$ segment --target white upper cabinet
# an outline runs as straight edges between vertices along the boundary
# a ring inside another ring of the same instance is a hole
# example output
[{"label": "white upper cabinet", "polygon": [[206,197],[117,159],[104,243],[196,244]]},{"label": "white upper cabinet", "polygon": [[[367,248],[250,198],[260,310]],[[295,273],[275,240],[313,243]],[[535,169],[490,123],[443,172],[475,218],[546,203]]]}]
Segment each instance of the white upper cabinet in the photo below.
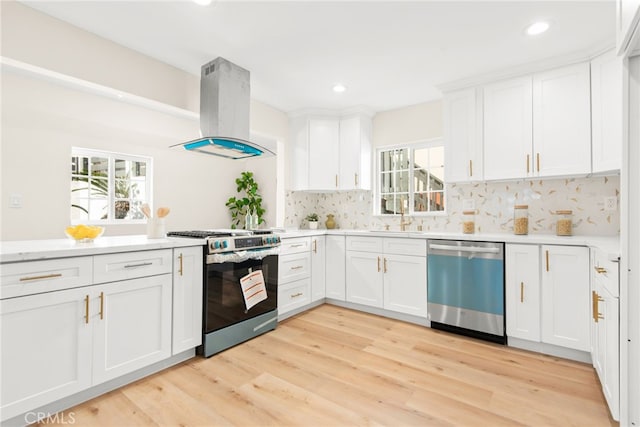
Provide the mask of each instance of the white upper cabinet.
[{"label": "white upper cabinet", "polygon": [[484,87],[483,101],[484,127],[484,176],[487,180],[520,178],[532,175],[530,165],[533,140],[532,89],[532,78],[528,76],[499,82]]},{"label": "white upper cabinet", "polygon": [[590,96],[590,72],[588,63],[581,63],[576,65],[555,69],[547,72],[535,74],[533,78],[533,126],[534,166],[535,176],[546,177],[568,175],[585,175],[591,172]]},{"label": "white upper cabinet", "polygon": [[592,145],[592,169],[594,173],[620,170],[622,153],[622,107],[623,103],[622,92],[622,79],[623,69],[622,58],[616,56],[614,51],[610,51],[591,60]]},{"label": "white upper cabinet", "polygon": [[446,93],[444,97],[443,104],[446,176],[446,182],[465,182],[482,180],[483,176],[481,126],[482,128],[481,109],[478,104],[479,98],[475,88]]},{"label": "white upper cabinet", "polygon": [[297,116],[291,119],[290,123],[292,143],[291,148],[291,186],[293,190],[322,191],[362,189],[371,189],[371,118],[363,113],[344,117],[311,115]]},{"label": "white upper cabinet", "polygon": [[372,158],[371,139],[372,127],[370,119],[359,116],[352,117],[341,119],[339,123],[340,156],[339,163],[339,178],[338,187],[342,190],[358,189],[367,190],[371,190],[371,166]]},{"label": "white upper cabinet", "polygon": [[[640,0],[616,0],[616,53],[621,54],[629,50],[634,35],[640,24]],[[636,41],[638,37],[636,33]]]}]

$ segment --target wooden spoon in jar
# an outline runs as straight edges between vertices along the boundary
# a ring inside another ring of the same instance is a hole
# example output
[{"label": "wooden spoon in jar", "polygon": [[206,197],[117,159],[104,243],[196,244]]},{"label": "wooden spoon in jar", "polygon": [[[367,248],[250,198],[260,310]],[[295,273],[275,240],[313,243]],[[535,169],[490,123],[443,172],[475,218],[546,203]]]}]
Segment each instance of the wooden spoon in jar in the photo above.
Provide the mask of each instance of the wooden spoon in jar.
[{"label": "wooden spoon in jar", "polygon": [[140,209],[146,218],[151,218],[151,211],[149,205],[146,203],[142,205]]},{"label": "wooden spoon in jar", "polygon": [[158,218],[163,218],[167,216],[169,214],[170,210],[169,208],[165,207],[160,207],[159,209],[158,207],[157,214]]}]

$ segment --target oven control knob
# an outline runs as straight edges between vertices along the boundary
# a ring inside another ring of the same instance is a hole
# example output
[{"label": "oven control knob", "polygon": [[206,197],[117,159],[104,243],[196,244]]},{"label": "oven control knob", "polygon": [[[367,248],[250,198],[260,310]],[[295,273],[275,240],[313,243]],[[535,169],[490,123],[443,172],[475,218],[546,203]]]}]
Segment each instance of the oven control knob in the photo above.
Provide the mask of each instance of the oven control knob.
[{"label": "oven control knob", "polygon": [[215,241],[213,245],[215,249],[219,249],[220,247],[220,241]]},{"label": "oven control knob", "polygon": [[222,248],[226,248],[228,247],[228,243],[225,239],[223,242],[222,240]]}]

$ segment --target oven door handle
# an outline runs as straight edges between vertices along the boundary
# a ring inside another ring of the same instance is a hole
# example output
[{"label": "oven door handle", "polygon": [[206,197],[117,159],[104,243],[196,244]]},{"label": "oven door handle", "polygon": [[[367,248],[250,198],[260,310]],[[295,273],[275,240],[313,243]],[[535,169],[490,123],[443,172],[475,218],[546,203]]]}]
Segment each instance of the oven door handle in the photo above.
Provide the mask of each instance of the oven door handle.
[{"label": "oven door handle", "polygon": [[279,251],[279,247],[273,247],[268,249],[241,251],[237,251],[229,253],[208,254],[206,258],[206,263],[210,264],[231,262],[238,263],[250,260],[260,260],[271,255],[278,255]]},{"label": "oven door handle", "polygon": [[496,254],[500,252],[500,248],[492,247],[465,246],[458,246],[435,244],[430,244],[429,247],[431,249],[443,250],[447,251],[460,252],[488,253],[492,253]]}]

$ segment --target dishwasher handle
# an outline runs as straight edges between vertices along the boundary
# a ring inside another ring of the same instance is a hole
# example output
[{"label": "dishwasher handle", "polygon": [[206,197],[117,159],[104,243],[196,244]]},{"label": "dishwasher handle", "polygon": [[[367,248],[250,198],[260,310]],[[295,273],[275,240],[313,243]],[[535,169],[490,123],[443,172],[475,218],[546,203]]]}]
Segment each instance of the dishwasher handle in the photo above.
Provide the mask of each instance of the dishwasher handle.
[{"label": "dishwasher handle", "polygon": [[460,252],[485,253],[498,254],[501,252],[500,248],[492,247],[466,246],[457,246],[438,244],[430,244],[429,247],[431,249],[443,250],[445,251]]}]

